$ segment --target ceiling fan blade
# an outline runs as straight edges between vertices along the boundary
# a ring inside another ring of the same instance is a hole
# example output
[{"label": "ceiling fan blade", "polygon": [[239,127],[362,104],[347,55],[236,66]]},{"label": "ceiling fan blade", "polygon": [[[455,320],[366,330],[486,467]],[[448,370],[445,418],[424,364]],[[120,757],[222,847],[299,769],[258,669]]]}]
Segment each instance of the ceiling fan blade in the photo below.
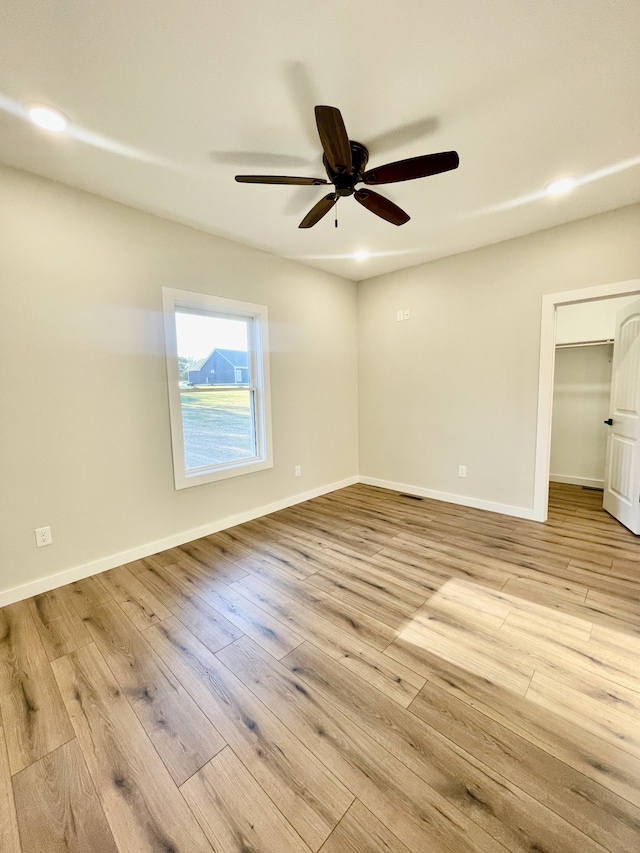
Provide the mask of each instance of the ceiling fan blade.
[{"label": "ceiling fan blade", "polygon": [[319,105],[315,107],[316,122],[321,143],[327,160],[334,172],[338,173],[349,172],[352,167],[351,147],[343,119],[339,110],[335,107]]},{"label": "ceiling fan blade", "polygon": [[356,200],[367,209],[382,218],[397,226],[404,224],[411,218],[408,214],[392,202],[374,191],[366,189],[360,189],[354,193]]},{"label": "ceiling fan blade", "polygon": [[404,181],[433,175],[455,169],[459,166],[459,157],[456,151],[449,151],[411,158],[391,163],[366,171],[362,177],[363,182],[370,185],[376,185]]},{"label": "ceiling fan blade", "polygon": [[298,228],[309,228],[316,224],[325,214],[329,212],[336,203],[338,199],[338,194],[332,193],[326,196],[322,199],[309,211],[300,224]]},{"label": "ceiling fan blade", "polygon": [[324,179],[305,177],[272,176],[260,175],[236,175],[234,179],[238,182],[264,184],[277,184],[314,186],[330,183]]}]

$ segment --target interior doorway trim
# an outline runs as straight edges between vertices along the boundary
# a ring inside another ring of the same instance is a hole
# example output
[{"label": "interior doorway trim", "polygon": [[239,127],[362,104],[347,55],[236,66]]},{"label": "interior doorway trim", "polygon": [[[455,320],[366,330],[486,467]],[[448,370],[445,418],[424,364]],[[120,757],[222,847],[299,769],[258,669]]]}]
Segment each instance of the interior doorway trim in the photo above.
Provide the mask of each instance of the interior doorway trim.
[{"label": "interior doorway trim", "polygon": [[640,293],[640,278],[627,281],[544,295],[542,301],[539,378],[534,486],[533,517],[536,521],[546,521],[548,509],[548,487],[550,468],[550,456],[555,350],[555,332],[556,310],[558,306],[576,303],[588,302]]}]

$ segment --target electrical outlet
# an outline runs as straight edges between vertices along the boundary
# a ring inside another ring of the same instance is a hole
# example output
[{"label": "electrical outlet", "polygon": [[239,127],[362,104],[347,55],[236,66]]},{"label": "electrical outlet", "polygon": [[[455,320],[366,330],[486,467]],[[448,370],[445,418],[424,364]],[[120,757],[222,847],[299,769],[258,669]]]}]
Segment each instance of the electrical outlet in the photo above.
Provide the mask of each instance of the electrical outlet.
[{"label": "electrical outlet", "polygon": [[404,317],[404,313],[402,309],[399,309],[397,312],[396,318],[398,322],[403,321]]},{"label": "electrical outlet", "polygon": [[410,309],[404,309],[403,315],[403,319],[405,320],[409,320],[410,318]]},{"label": "electrical outlet", "polygon": [[52,544],[52,539],[51,528],[49,526],[36,529],[35,530],[36,543],[37,547],[41,547]]},{"label": "electrical outlet", "polygon": [[295,476],[296,477],[300,477],[301,475],[301,467],[300,465],[296,465],[294,470]]},{"label": "electrical outlet", "polygon": [[465,465],[459,465],[459,471],[458,476],[461,478],[466,478],[467,474],[467,470]]}]

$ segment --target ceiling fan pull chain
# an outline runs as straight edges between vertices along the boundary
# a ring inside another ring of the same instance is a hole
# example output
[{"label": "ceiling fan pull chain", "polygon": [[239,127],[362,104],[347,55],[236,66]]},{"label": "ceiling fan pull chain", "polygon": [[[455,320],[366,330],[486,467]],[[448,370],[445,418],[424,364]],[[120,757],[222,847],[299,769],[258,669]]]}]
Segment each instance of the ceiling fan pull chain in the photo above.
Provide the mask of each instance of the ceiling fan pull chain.
[{"label": "ceiling fan pull chain", "polygon": [[337,206],[336,204],[335,211],[335,228],[338,228],[338,221],[337,210]]}]

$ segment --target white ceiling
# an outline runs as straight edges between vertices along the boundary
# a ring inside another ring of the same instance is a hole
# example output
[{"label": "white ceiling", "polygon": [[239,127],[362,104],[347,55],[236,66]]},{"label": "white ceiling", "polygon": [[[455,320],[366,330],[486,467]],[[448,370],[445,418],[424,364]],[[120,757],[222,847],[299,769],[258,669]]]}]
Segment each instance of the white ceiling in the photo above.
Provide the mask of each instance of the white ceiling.
[{"label": "white ceiling", "polygon": [[[636,0],[386,0],[46,0],[2,0],[0,15],[0,161],[249,245],[357,280],[531,232],[640,201],[640,2]],[[461,163],[458,171],[378,189],[413,217],[399,228],[377,218],[349,197],[338,202],[339,229],[330,214],[310,230],[297,229],[302,216],[329,190],[325,187],[258,186],[235,183],[235,173],[324,176],[313,110],[316,103],[340,107],[350,136],[370,147],[370,166],[442,150],[457,149]],[[72,134],[63,138],[37,130],[24,119],[23,106],[36,102],[57,106],[73,120]],[[569,174],[585,181],[571,195],[554,199],[541,195],[547,182]],[[374,254],[360,263],[350,256],[360,248]]]}]

